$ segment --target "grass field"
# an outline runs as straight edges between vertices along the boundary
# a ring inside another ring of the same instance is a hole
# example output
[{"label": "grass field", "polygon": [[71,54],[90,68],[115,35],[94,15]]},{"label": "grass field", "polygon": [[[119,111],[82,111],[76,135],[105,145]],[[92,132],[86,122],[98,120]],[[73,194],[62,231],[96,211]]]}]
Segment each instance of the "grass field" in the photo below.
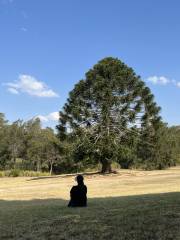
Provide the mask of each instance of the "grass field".
[{"label": "grass field", "polygon": [[55,239],[68,240],[78,239],[83,240],[93,239],[121,240],[146,239],[153,240],[170,239],[175,240],[180,238],[180,168],[169,169],[169,170],[145,172],[146,171],[122,170],[116,174],[109,175],[89,174],[85,175],[85,182],[88,188],[88,207],[71,209],[66,207],[68,202],[70,188],[74,183],[74,175],[65,175],[49,177],[26,178],[22,177],[16,178],[0,178],[0,240],[7,239],[19,240],[23,239],[44,240],[57,240]]}]

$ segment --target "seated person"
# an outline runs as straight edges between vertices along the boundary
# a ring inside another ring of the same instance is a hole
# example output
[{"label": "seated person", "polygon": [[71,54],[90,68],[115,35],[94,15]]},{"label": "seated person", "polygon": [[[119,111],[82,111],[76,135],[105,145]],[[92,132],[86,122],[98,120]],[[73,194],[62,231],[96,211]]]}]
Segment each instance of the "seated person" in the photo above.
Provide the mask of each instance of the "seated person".
[{"label": "seated person", "polygon": [[72,187],[70,193],[70,200],[68,206],[69,207],[83,207],[87,206],[87,195],[86,197],[87,192],[87,188],[83,181],[84,179],[82,175],[78,175],[76,178],[76,180],[78,184],[78,185]]}]

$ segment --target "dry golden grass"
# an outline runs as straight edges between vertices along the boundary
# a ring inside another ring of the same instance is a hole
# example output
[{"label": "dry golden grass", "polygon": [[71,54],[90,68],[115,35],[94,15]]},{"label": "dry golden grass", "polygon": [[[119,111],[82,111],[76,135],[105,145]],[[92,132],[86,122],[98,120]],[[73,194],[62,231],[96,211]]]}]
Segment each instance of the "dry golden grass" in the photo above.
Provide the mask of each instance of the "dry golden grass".
[{"label": "dry golden grass", "polygon": [[[156,193],[177,192],[180,190],[180,168],[175,167],[168,170],[154,171],[121,170],[116,174],[105,175],[95,174],[89,174],[85,175],[85,183],[88,187],[88,198],[101,197],[105,197],[124,196],[146,194]],[[22,200],[43,199],[54,198],[69,199],[69,191],[72,185],[76,184],[74,180],[75,176],[73,175],[58,175],[60,176],[44,177],[39,177],[31,178],[27,177],[9,178],[0,178],[0,199],[5,200]]]},{"label": "dry golden grass", "polygon": [[117,174],[107,175],[91,174],[85,175],[85,182],[88,187],[88,208],[66,208],[69,196],[69,190],[74,183],[74,175],[65,175],[49,177],[35,178],[27,178],[23,177],[13,178],[0,178],[0,240],[97,240],[180,240],[180,234],[180,168],[174,168],[162,171],[140,171],[120,170]]}]

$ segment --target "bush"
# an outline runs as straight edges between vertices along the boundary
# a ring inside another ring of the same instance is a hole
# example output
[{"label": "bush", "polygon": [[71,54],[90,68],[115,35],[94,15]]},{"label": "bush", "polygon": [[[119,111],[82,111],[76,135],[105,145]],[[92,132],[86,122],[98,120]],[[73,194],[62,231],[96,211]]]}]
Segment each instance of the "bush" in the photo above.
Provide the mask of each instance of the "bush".
[{"label": "bush", "polygon": [[11,169],[13,170],[9,170],[5,171],[5,176],[10,177],[16,177],[20,176],[20,170],[18,169]]},{"label": "bush", "polygon": [[44,176],[48,176],[51,175],[47,172],[43,172],[29,171],[25,171],[18,169],[10,169],[12,170],[0,171],[0,177],[35,177]]},{"label": "bush", "polygon": [[0,177],[4,177],[5,175],[6,174],[2,171],[0,171]]},{"label": "bush", "polygon": [[43,172],[31,171],[21,171],[21,176],[28,177],[35,177],[44,176],[48,176],[51,175],[47,172]]}]

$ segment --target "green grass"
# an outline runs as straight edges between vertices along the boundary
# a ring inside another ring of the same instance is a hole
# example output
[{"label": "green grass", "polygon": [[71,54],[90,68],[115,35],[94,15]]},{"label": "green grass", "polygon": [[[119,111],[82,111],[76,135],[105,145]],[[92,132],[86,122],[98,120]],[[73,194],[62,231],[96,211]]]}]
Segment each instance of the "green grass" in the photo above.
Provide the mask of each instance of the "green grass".
[{"label": "green grass", "polygon": [[19,201],[14,201],[0,200],[0,240],[6,239],[21,240],[27,239],[31,240],[71,240],[75,239],[84,240],[94,239],[103,240],[131,240],[135,239],[139,240],[144,239],[151,240],[180,239],[180,193],[174,192],[175,193],[152,194],[129,196],[98,198],[89,199],[88,208],[76,208],[70,209],[66,207],[68,201],[59,199],[48,199]]}]

